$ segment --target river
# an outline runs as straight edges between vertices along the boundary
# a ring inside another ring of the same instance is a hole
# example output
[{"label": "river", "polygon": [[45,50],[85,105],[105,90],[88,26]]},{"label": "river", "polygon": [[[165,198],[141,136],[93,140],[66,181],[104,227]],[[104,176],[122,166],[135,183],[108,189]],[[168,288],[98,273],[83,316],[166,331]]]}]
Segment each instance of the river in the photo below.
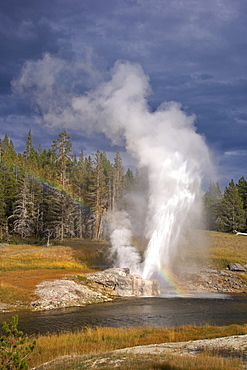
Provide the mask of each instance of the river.
[{"label": "river", "polygon": [[247,295],[241,295],[209,294],[207,295],[189,296],[181,298],[170,295],[154,297],[130,298],[123,298],[110,302],[83,307],[67,308],[55,310],[37,312],[23,311],[16,312],[0,313],[0,322],[9,321],[13,315],[17,314],[19,317],[19,329],[28,334],[41,334],[64,331],[74,331],[86,326],[107,326],[111,327],[132,326],[136,326],[171,327],[191,324],[194,325],[216,325],[247,324]]}]

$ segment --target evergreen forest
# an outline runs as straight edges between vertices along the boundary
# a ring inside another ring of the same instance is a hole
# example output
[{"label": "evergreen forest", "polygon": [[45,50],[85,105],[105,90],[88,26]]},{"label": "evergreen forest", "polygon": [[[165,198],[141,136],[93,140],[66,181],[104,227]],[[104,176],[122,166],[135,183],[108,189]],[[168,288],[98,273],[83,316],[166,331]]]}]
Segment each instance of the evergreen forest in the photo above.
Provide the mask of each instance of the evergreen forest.
[{"label": "evergreen forest", "polygon": [[[48,149],[34,148],[32,134],[30,130],[27,135],[24,153],[17,153],[12,142],[7,135],[0,141],[0,241],[10,241],[16,238],[25,239],[32,238],[49,243],[50,239],[62,240],[66,238],[88,238],[98,240],[106,238],[104,225],[106,212],[115,208],[124,194],[135,188],[141,187],[141,177],[137,170],[135,174],[129,169],[125,172],[120,154],[116,153],[113,163],[108,160],[105,152],[97,151],[92,159],[91,155],[85,158],[83,151],[77,157],[73,152],[73,143],[70,135],[65,131],[61,132]],[[242,176],[236,185],[232,180],[222,193],[218,183],[211,183],[203,198],[204,204],[206,224],[207,229],[226,232],[247,231],[247,181]]]},{"label": "evergreen forest", "polygon": [[204,207],[207,229],[224,232],[247,232],[247,182],[243,176],[242,176],[236,185],[232,179],[228,186],[225,188],[223,194],[218,183],[211,183],[208,189],[204,195]]},{"label": "evergreen forest", "polygon": [[31,130],[27,136],[25,149],[22,154],[16,153],[13,143],[6,134],[0,141],[0,241],[10,241],[14,238],[45,240],[49,243],[50,239],[62,240],[66,238],[91,238],[99,240],[105,237],[103,224],[106,211],[114,208],[124,192],[133,185],[137,179],[129,168],[125,174],[120,153],[117,152],[112,164],[107,158],[105,152],[97,151],[94,158],[84,156],[83,150],[80,154],[79,158],[73,154],[71,136],[65,131],[61,132],[48,149],[39,148],[35,151]]}]

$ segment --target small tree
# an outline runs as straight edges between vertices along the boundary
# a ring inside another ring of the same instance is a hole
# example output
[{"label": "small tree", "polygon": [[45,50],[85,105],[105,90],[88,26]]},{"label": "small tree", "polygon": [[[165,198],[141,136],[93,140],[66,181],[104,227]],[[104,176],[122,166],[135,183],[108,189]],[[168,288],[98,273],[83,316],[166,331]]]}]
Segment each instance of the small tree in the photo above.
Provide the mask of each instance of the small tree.
[{"label": "small tree", "polygon": [[237,185],[236,185],[239,195],[242,200],[243,204],[243,208],[245,211],[245,226],[244,231],[246,231],[247,229],[247,182],[243,176],[239,179],[239,181]]},{"label": "small tree", "polygon": [[221,202],[219,208],[219,223],[220,231],[227,232],[234,232],[234,230],[243,231],[245,228],[245,210],[243,209],[243,205],[241,197],[239,196],[237,188],[233,180],[231,180],[228,187],[225,188],[224,194]]},{"label": "small tree", "polygon": [[26,344],[27,339],[22,332],[17,329],[18,321],[18,316],[13,316],[11,322],[9,323],[4,322],[2,327],[6,334],[0,337],[0,370],[25,370],[29,369],[27,362],[27,358],[35,348],[36,342],[34,341],[30,344]]},{"label": "small tree", "polygon": [[222,199],[223,196],[218,183],[211,183],[207,191],[204,196],[204,205],[205,219],[207,226],[210,230],[218,230],[218,226],[217,222],[219,221],[219,214],[220,206]]}]

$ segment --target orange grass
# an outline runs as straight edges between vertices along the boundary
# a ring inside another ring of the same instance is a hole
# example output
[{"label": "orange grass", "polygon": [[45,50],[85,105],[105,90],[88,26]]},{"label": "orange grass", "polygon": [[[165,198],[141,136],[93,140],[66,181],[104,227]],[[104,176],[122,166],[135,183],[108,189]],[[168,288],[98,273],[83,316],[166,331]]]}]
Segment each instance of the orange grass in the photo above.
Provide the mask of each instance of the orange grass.
[{"label": "orange grass", "polygon": [[[40,283],[45,280],[51,280],[63,278],[66,274],[66,271],[63,269],[52,270],[48,269],[35,269],[37,270],[21,271],[0,271],[0,279],[1,283],[5,284],[9,284],[9,286],[15,287],[24,291],[29,294],[32,294],[36,288],[36,285]],[[78,273],[78,270],[74,271],[70,271],[70,274]]]},{"label": "orange grass", "polygon": [[69,247],[64,246],[48,247],[37,247],[23,244],[21,245],[16,245],[0,244],[0,301],[10,304],[17,304],[19,308],[23,304],[27,304],[32,301],[35,297],[34,293],[37,285],[43,281],[46,280],[60,279],[67,275],[76,275],[79,273],[87,272],[89,271],[86,265],[76,261],[73,254],[73,250]]},{"label": "orange grass", "polygon": [[31,300],[31,298],[27,291],[24,289],[14,286],[11,284],[4,282],[1,281],[0,286],[0,301],[1,301],[8,304],[15,305],[16,305],[17,302],[19,306],[28,304]]},{"label": "orange grass", "polygon": [[200,339],[215,338],[225,336],[247,334],[247,325],[231,325],[222,327],[207,326],[203,327],[191,326],[184,326],[176,328],[133,327],[111,328],[104,327],[88,328],[76,333],[64,333],[41,336],[37,337],[37,345],[32,356],[32,367],[37,365],[61,356],[74,355],[97,354],[115,350],[116,349],[142,345],[155,344],[169,342],[177,342]]}]

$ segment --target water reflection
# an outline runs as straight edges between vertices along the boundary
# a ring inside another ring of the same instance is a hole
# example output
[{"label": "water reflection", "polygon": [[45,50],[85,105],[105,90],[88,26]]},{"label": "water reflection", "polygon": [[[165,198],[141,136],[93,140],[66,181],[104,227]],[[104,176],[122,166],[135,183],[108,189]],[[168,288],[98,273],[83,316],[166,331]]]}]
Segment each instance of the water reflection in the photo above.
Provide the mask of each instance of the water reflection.
[{"label": "water reflection", "polygon": [[246,295],[236,295],[213,294],[208,295],[200,295],[183,298],[171,296],[165,296],[140,298],[122,298],[112,302],[108,302],[100,304],[77,308],[70,308],[39,312],[0,313],[0,322],[9,321],[14,314],[18,314],[19,318],[19,328],[27,334],[66,331],[74,331],[86,326],[107,326],[116,327],[127,326],[148,325],[156,327],[168,327],[192,324],[199,325],[204,325],[209,324],[216,325],[243,324],[247,324],[247,299]]}]

